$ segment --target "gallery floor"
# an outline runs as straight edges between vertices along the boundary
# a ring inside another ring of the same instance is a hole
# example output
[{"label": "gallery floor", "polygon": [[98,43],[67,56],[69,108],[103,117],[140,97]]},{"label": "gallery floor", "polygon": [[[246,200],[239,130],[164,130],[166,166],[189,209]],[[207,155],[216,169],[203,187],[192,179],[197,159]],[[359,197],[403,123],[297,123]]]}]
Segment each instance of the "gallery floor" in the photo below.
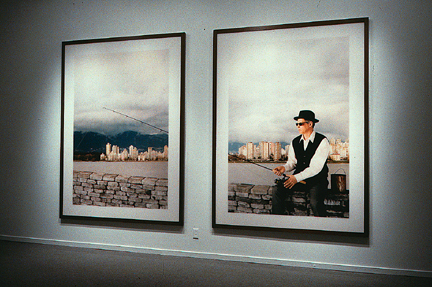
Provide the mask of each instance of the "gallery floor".
[{"label": "gallery floor", "polygon": [[174,286],[310,286],[432,286],[432,278],[358,273],[260,264],[193,258],[136,253],[72,247],[7,241],[0,241],[0,286]]}]

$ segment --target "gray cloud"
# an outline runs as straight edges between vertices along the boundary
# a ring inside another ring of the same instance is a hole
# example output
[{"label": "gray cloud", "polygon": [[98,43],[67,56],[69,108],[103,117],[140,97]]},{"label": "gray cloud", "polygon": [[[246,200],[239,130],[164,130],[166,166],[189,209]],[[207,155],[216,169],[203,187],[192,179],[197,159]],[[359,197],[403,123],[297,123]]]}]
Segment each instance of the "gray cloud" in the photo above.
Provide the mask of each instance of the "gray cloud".
[{"label": "gray cloud", "polygon": [[150,51],[123,53],[105,53],[98,55],[76,57],[74,61],[74,77],[75,81],[74,92],[75,97],[74,112],[74,129],[82,131],[93,131],[111,135],[128,130],[132,130],[147,133],[158,133],[158,131],[126,117],[104,109],[104,107],[111,109],[164,129],[168,130],[168,97],[169,89],[168,74],[169,70],[168,65],[168,50],[151,50]]},{"label": "gray cloud", "polygon": [[228,81],[229,105],[229,140],[243,142],[251,141],[256,142],[264,140],[289,142],[294,136],[298,135],[293,118],[301,109],[308,109],[313,110],[320,121],[316,126],[316,130],[325,133],[330,137],[335,136],[348,140],[349,56],[349,43],[348,38],[339,37],[308,39],[292,41],[284,37],[279,38],[273,34],[268,37],[258,37],[254,40],[250,34],[244,37],[241,32],[223,51],[219,60],[227,73],[223,76],[222,81]]}]

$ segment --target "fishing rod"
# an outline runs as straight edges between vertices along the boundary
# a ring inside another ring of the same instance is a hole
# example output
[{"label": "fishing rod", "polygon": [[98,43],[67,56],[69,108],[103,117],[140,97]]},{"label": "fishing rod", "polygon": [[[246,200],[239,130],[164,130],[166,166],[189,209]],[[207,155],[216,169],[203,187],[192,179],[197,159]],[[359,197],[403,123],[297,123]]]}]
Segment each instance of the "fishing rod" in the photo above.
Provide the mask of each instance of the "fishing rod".
[{"label": "fishing rod", "polygon": [[120,112],[104,107],[103,108],[103,109],[116,113],[131,119],[139,122],[146,125],[168,134],[168,131],[164,130],[160,128],[150,124],[143,121],[130,116]]},{"label": "fishing rod", "polygon": [[[267,167],[251,161],[252,160],[244,159],[243,159],[239,157],[236,155],[229,154],[231,155],[229,156],[233,156],[236,157],[236,158],[247,162],[255,165],[268,170],[273,171],[273,169]],[[282,175],[284,178],[284,179],[288,177],[284,172]],[[298,183],[306,184],[306,182],[305,181],[301,181]]]},{"label": "fishing rod", "polygon": [[[102,108],[104,109],[113,112],[126,117],[133,120],[137,121],[143,124],[147,125],[156,129],[160,131],[164,132],[168,134],[168,131],[164,130],[160,128],[150,124],[143,121],[130,116],[120,112],[104,107]],[[256,163],[246,159],[242,159],[240,158],[236,155],[231,155],[241,160],[245,160],[247,162],[255,165],[268,170],[273,171],[273,169],[267,167]],[[285,174],[281,174],[285,177],[283,178],[289,177]],[[303,181],[301,181],[301,183],[306,183]]]},{"label": "fishing rod", "polygon": [[[229,155],[238,158],[236,159],[242,160],[255,165],[268,170],[273,171],[273,169],[267,167],[259,164],[247,159],[243,159],[234,154],[235,155],[231,154]],[[284,174],[281,174],[285,177],[288,177]]]}]

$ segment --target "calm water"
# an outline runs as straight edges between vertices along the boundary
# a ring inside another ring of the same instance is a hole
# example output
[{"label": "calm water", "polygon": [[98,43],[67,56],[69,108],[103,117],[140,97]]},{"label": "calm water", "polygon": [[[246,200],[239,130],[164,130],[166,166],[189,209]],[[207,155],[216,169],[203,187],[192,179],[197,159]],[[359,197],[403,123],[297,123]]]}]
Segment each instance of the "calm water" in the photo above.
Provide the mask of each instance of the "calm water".
[{"label": "calm water", "polygon": [[[258,185],[273,185],[276,178],[278,178],[272,171],[253,164],[247,163],[229,163],[229,182],[234,183],[246,183]],[[329,188],[330,186],[330,175],[335,173],[342,174],[346,174],[347,183],[346,184],[347,189],[349,189],[349,164],[328,164],[329,170]],[[259,164],[265,167],[272,169],[282,164]]]},{"label": "calm water", "polygon": [[[139,176],[150,177],[167,178],[168,174],[167,170],[168,166],[168,162],[74,162],[74,170],[84,171],[101,172],[117,174],[128,176]],[[229,163],[229,182],[236,183],[246,183],[258,185],[273,185],[274,181],[277,177],[272,171],[249,163]],[[330,175],[335,173],[346,174],[347,176],[347,189],[349,189],[349,164],[329,164],[329,183],[330,181]],[[271,169],[281,164],[259,164]]]},{"label": "calm water", "polygon": [[88,171],[106,173],[116,174],[120,174],[126,176],[140,176],[147,177],[168,178],[168,162],[102,162],[88,162],[74,161],[74,170],[83,171]]}]

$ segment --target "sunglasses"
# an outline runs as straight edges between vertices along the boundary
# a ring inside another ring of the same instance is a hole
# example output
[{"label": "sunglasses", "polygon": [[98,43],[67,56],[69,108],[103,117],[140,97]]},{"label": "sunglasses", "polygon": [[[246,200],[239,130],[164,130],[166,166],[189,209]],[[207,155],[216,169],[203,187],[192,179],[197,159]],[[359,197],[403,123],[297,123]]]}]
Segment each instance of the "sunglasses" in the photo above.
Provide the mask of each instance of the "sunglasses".
[{"label": "sunglasses", "polygon": [[304,121],[306,122],[298,122],[294,123],[297,125],[295,126],[301,126],[305,124],[309,123],[309,121]]}]

